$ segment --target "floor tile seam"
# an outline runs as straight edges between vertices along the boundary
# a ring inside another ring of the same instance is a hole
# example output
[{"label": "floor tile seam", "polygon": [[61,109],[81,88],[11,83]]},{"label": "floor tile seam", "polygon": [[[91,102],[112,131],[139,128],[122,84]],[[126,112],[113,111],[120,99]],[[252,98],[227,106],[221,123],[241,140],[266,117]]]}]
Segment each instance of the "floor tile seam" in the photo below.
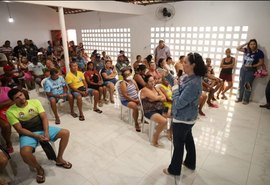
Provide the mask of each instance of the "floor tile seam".
[{"label": "floor tile seam", "polygon": [[235,183],[233,184],[242,185],[244,184],[240,184],[231,180],[230,178],[225,178],[220,176],[214,172],[212,171],[207,170],[209,169],[202,169],[201,167],[200,171],[205,171],[212,174],[216,176],[218,176],[218,178],[222,178],[221,179],[229,181]]},{"label": "floor tile seam", "polygon": [[248,180],[250,175],[252,162],[253,160],[254,153],[255,151],[256,143],[258,136],[259,132],[259,128],[261,124],[262,110],[260,110],[260,117],[258,121],[259,122],[256,130],[256,135],[254,144],[251,158],[248,171],[248,175],[246,181],[246,185],[248,185]]}]

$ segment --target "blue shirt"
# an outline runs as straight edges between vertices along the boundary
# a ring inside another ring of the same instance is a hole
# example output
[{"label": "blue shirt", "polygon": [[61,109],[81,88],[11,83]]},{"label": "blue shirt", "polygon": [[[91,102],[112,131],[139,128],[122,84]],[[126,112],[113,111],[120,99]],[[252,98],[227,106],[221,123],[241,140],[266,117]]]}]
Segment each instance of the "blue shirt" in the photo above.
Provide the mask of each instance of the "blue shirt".
[{"label": "blue shirt", "polygon": [[264,58],[264,54],[261,50],[257,49],[258,50],[253,53],[246,48],[245,47],[244,54],[244,65],[254,65],[258,63],[259,61],[259,59],[263,59]]},{"label": "blue shirt", "polygon": [[66,86],[66,83],[63,77],[62,76],[58,76],[60,77],[56,80],[53,80],[50,78],[47,79],[44,84],[44,88],[45,92],[50,92],[55,95],[59,95],[64,94],[64,88],[62,87]]}]

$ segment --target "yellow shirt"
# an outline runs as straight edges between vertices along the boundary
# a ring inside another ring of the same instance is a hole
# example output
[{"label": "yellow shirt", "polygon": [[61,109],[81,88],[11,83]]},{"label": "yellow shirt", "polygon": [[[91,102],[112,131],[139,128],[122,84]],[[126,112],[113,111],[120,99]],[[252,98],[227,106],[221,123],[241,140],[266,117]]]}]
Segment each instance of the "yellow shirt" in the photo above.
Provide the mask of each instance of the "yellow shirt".
[{"label": "yellow shirt", "polygon": [[27,103],[26,107],[20,108],[22,107],[17,107],[16,104],[14,104],[8,109],[6,113],[7,117],[8,120],[11,125],[15,125],[16,123],[20,123],[20,121],[26,121],[30,120],[38,115],[43,112],[45,112],[40,101],[36,99],[31,99],[33,100],[27,100],[28,104]]},{"label": "yellow shirt", "polygon": [[[167,88],[165,85],[161,84],[161,86],[165,91],[168,97],[172,98],[172,91],[170,87],[168,86]],[[170,110],[172,107],[172,102],[171,102],[165,101],[167,102],[163,102],[164,107],[168,107]]]},{"label": "yellow shirt", "polygon": [[68,84],[69,84],[74,88],[78,89],[79,87],[84,86],[83,80],[85,80],[84,74],[82,72],[78,71],[77,70],[77,75],[75,75],[71,72],[68,72],[65,78],[65,80],[67,83]]}]

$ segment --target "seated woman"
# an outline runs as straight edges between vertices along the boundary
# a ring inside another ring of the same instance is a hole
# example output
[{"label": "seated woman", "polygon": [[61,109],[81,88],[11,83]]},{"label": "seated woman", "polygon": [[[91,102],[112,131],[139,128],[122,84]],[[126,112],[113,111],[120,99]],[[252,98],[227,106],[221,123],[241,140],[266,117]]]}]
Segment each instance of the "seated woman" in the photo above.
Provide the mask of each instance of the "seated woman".
[{"label": "seated woman", "polygon": [[146,66],[144,64],[140,64],[136,67],[138,68],[135,68],[135,74],[133,78],[137,84],[140,91],[143,87],[145,87],[146,84],[144,80],[145,76]]},{"label": "seated woman", "polygon": [[28,89],[31,90],[35,88],[35,85],[32,74],[31,73],[28,68],[29,64],[30,64],[29,61],[28,61],[26,56],[23,56],[19,61],[19,67],[22,72],[24,76],[23,77],[25,83]]},{"label": "seated woman", "polygon": [[10,154],[11,152],[12,154],[13,150],[11,139],[11,126],[8,121],[6,116],[6,112],[11,105],[14,104],[8,97],[8,93],[11,88],[3,86],[2,87],[2,83],[0,80],[0,121],[1,133],[6,143],[5,142],[6,146],[5,147]]},{"label": "seated woman", "polygon": [[115,88],[114,86],[117,81],[117,79],[115,78],[117,74],[115,67],[112,65],[112,61],[110,59],[105,61],[105,67],[101,70],[101,74],[104,82],[104,85],[109,88],[110,98],[111,103],[114,103],[113,93],[114,93]]},{"label": "seated woman", "polygon": [[138,117],[139,113],[138,108],[139,101],[138,96],[138,87],[136,83],[132,78],[132,70],[130,67],[126,67],[121,70],[123,78],[123,81],[120,82],[120,86],[118,90],[119,92],[120,98],[122,105],[127,106],[127,107],[132,109],[133,111],[133,117],[135,124],[135,128],[137,132],[140,132],[141,130],[138,121]]},{"label": "seated woman", "polygon": [[[102,78],[98,71],[94,69],[94,63],[92,62],[88,62],[87,65],[87,70],[84,74],[85,78],[89,88],[94,89],[98,91],[99,91],[99,104],[98,102],[99,107],[101,107],[103,106],[103,102],[105,103],[108,104],[108,100],[106,98],[107,89],[103,82]],[[102,100],[102,94],[103,96],[103,101]]]},{"label": "seated woman", "polygon": [[156,84],[161,83],[161,79],[162,75],[157,71],[155,62],[150,62],[149,65],[149,71],[145,74],[147,75],[151,75],[154,79]]},{"label": "seated woman", "polygon": [[155,82],[154,77],[150,75],[146,75],[145,79],[146,85],[141,91],[141,94],[142,104],[144,112],[144,116],[152,120],[158,124],[156,128],[156,131],[153,136],[152,141],[152,145],[156,147],[160,146],[159,145],[158,141],[159,137],[160,134],[167,124],[167,119],[163,116],[162,115],[164,108],[163,102],[167,100],[163,93],[159,90],[155,88]]}]

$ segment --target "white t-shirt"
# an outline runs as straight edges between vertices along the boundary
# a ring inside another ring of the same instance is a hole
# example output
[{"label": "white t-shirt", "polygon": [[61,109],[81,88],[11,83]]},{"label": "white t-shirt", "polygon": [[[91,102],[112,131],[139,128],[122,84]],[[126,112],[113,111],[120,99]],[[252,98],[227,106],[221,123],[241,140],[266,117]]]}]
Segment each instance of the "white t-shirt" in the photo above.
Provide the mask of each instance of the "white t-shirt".
[{"label": "white t-shirt", "polygon": [[43,69],[45,68],[41,63],[37,63],[37,65],[35,65],[32,63],[30,63],[28,67],[29,71],[33,71],[34,74],[38,76],[45,74],[43,73]]}]

